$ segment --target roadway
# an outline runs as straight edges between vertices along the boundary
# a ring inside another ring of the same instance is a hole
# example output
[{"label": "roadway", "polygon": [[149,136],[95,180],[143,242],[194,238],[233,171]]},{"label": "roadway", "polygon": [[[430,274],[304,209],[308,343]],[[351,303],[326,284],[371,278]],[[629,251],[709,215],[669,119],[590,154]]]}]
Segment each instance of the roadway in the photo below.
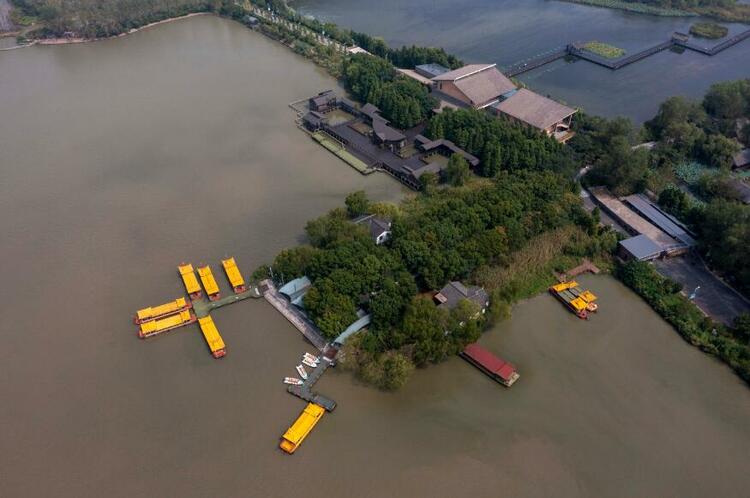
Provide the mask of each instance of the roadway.
[{"label": "roadway", "polygon": [[750,313],[750,303],[736,291],[726,284],[713,274],[697,256],[685,256],[656,260],[654,264],[659,273],[668,277],[683,285],[683,291],[689,296],[699,286],[694,302],[702,311],[716,320],[727,325],[731,325],[735,317],[743,313]]}]

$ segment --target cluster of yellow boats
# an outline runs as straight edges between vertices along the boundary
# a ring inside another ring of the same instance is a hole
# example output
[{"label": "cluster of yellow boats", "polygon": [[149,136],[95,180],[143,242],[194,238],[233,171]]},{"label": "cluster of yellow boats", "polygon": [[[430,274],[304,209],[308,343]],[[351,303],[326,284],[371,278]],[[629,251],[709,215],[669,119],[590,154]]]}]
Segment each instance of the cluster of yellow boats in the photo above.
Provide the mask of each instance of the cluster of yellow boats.
[{"label": "cluster of yellow boats", "polygon": [[582,289],[576,281],[569,281],[554,285],[549,288],[550,293],[557,297],[569,309],[580,318],[587,319],[590,313],[598,311],[597,296],[590,291]]},{"label": "cluster of yellow boats", "polygon": [[[209,265],[197,268],[199,280],[191,263],[178,266],[179,273],[190,299],[182,297],[158,306],[145,308],[137,311],[134,320],[139,327],[138,336],[142,338],[148,338],[190,324],[197,322],[214,358],[220,358],[226,355],[226,346],[211,316],[198,318],[193,311],[193,302],[202,298],[204,288],[209,301],[215,301],[220,299],[220,290]],[[246,288],[244,279],[233,257],[222,261],[222,265],[229,281],[236,293],[245,292]]]}]

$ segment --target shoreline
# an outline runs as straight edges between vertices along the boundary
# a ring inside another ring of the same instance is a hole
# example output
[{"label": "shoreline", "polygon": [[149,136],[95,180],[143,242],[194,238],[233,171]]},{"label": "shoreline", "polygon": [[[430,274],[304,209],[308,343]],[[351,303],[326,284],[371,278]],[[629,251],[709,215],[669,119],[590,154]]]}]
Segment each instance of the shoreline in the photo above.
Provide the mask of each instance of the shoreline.
[{"label": "shoreline", "polygon": [[126,32],[111,36],[106,37],[90,38],[77,37],[73,38],[47,38],[33,39],[28,44],[11,47],[0,50],[5,51],[28,47],[36,45],[45,45],[49,46],[66,45],[96,42],[126,37],[149,28],[193,17],[207,15],[216,15],[212,12],[195,12],[181,16],[169,18],[147,24],[137,28],[133,28]]}]

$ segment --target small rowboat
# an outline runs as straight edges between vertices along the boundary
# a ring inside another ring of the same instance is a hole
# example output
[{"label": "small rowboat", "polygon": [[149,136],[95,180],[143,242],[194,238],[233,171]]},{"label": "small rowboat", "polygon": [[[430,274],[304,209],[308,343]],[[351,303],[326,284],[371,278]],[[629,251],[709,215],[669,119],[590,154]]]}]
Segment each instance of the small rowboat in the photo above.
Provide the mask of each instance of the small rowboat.
[{"label": "small rowboat", "polygon": [[292,377],[286,377],[284,378],[284,382],[285,384],[296,385],[302,385],[303,381],[299,379]]},{"label": "small rowboat", "polygon": [[305,357],[305,358],[302,359],[302,363],[312,368],[316,368],[318,365],[317,363],[312,361]]},{"label": "small rowboat", "polygon": [[301,378],[306,380],[308,377],[308,375],[303,365],[302,366],[301,364],[296,366],[296,369],[300,376]]}]

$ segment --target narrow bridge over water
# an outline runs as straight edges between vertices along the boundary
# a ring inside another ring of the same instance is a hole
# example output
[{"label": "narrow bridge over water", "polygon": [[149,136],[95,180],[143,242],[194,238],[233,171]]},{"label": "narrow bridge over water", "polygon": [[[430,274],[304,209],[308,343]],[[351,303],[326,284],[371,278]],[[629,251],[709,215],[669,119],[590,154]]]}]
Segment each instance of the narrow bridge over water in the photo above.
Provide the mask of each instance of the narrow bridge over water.
[{"label": "narrow bridge over water", "polygon": [[558,48],[525,61],[514,64],[505,68],[505,74],[510,77],[514,77],[551,63],[557,60],[567,57],[575,57],[613,70],[617,70],[668,49],[679,48],[696,52],[709,56],[713,56],[745,40],[750,37],[750,28],[727,39],[723,42],[712,47],[705,47],[690,41],[688,36],[680,33],[675,33],[669,40],[645,49],[634,54],[616,59],[608,59],[587,50],[580,43],[572,43],[563,48]]}]

